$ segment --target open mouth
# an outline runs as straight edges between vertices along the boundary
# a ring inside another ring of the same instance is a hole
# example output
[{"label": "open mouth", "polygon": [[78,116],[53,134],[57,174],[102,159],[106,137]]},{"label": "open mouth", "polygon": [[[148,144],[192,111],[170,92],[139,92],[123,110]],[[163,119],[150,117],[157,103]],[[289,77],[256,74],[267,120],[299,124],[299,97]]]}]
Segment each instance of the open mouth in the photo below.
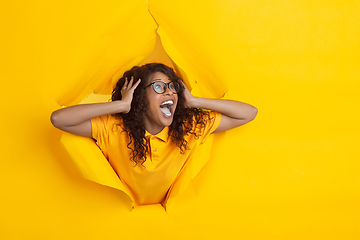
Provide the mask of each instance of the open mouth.
[{"label": "open mouth", "polygon": [[166,118],[167,117],[171,117],[173,113],[173,104],[174,104],[173,100],[168,99],[168,100],[163,101],[160,105],[160,109]]}]

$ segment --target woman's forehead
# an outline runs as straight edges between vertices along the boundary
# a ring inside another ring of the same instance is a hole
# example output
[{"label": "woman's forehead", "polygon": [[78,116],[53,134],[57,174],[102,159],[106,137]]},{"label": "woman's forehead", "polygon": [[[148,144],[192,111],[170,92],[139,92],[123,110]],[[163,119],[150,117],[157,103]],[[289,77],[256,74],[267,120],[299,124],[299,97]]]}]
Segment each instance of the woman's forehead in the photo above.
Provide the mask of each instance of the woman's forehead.
[{"label": "woman's forehead", "polygon": [[167,82],[171,81],[171,78],[165,74],[161,72],[156,72],[152,74],[151,74],[149,78],[149,83],[156,81],[162,81]]}]

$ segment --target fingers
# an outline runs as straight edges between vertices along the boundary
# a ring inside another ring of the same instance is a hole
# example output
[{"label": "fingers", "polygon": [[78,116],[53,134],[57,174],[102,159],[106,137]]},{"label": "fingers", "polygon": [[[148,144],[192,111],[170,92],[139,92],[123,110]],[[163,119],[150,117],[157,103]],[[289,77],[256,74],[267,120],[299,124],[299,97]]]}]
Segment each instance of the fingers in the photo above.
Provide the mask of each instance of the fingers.
[{"label": "fingers", "polygon": [[129,82],[126,76],[124,86],[125,89],[130,89],[132,87],[133,79],[133,75],[130,80]]},{"label": "fingers", "polygon": [[141,81],[141,79],[139,79],[133,86],[132,88],[135,90],[140,83]]},{"label": "fingers", "polygon": [[127,78],[125,78],[125,82],[123,86],[122,90],[127,90],[127,91],[131,90],[135,90],[138,85],[140,84],[141,80],[140,78],[135,84],[133,84],[134,78],[132,75],[130,82],[129,80],[129,83]]},{"label": "fingers", "polygon": [[123,91],[124,90],[129,90],[127,89],[131,88],[132,83],[133,79],[133,78],[132,76],[130,82],[128,82],[128,78],[126,76],[125,78],[125,82],[121,90]]},{"label": "fingers", "polygon": [[133,82],[133,76],[131,76],[130,82],[129,82],[127,87],[129,90],[132,86]]},{"label": "fingers", "polygon": [[184,89],[188,90],[188,89],[184,82],[181,82],[182,86],[183,84]]},{"label": "fingers", "polygon": [[127,90],[128,81],[126,77],[125,80],[124,86],[123,84],[121,91],[123,95],[123,92]]}]

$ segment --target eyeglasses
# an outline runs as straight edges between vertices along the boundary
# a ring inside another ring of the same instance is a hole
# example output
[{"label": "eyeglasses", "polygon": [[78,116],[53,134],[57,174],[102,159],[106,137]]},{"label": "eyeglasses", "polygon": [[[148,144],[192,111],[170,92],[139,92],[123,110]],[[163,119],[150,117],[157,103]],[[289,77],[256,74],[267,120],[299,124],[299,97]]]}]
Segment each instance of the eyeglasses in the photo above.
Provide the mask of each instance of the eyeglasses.
[{"label": "eyeglasses", "polygon": [[180,88],[180,87],[179,83],[175,82],[163,83],[165,82],[159,81],[155,81],[145,87],[144,88],[144,89],[152,85],[153,89],[156,93],[161,94],[167,91],[165,90],[168,88],[175,94],[179,92]]}]

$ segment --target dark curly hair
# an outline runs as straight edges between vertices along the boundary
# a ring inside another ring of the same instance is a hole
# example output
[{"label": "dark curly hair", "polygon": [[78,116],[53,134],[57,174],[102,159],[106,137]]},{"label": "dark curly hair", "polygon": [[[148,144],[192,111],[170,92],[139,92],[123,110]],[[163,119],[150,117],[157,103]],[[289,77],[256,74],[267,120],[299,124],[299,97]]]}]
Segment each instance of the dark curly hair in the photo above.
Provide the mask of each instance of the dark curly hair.
[{"label": "dark curly hair", "polygon": [[190,108],[186,108],[185,103],[184,88],[182,84],[182,79],[178,77],[172,68],[160,63],[151,63],[140,66],[135,66],[130,70],[125,72],[121,78],[120,78],[112,92],[112,101],[120,100],[122,99],[121,90],[125,82],[125,78],[129,79],[133,78],[134,83],[140,79],[142,80],[134,93],[130,111],[127,114],[119,113],[113,115],[117,118],[121,118],[122,122],[121,126],[123,130],[127,132],[130,138],[130,141],[127,146],[132,151],[131,156],[131,160],[135,162],[135,166],[138,162],[142,164],[146,161],[146,155],[149,151],[149,146],[148,141],[145,136],[144,114],[148,106],[148,101],[144,88],[148,82],[150,75],[156,72],[161,72],[168,76],[173,81],[179,83],[180,87],[178,94],[178,103],[174,114],[173,121],[169,127],[169,135],[171,140],[176,146],[180,148],[180,153],[184,154],[187,149],[188,151],[187,142],[184,137],[187,135],[192,134],[197,138],[200,136],[200,132],[194,132],[195,126],[204,127],[207,120],[209,120],[209,113],[200,109]]}]

